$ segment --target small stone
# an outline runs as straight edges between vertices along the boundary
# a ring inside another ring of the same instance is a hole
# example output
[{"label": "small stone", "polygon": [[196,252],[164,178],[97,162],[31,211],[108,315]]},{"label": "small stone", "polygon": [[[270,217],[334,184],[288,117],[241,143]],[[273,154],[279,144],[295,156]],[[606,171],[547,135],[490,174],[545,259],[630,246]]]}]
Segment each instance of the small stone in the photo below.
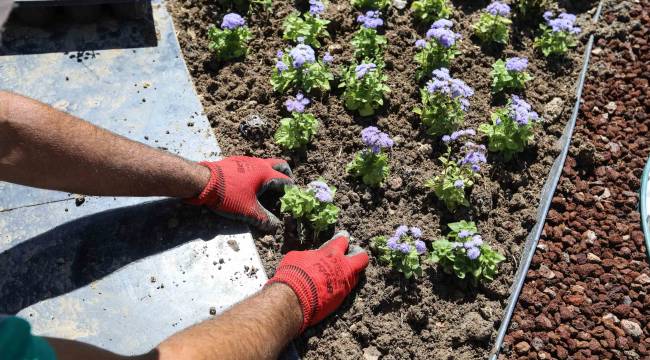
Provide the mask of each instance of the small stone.
[{"label": "small stone", "polygon": [[153,276],[150,277],[150,282],[152,283],[156,283],[157,279],[156,281],[156,278]]},{"label": "small stone", "polygon": [[213,316],[216,315],[216,308],[214,307],[210,307],[209,310],[209,314]]},{"label": "small stone", "polygon": [[543,348],[544,344],[543,340],[541,338],[537,337],[535,337],[531,342],[532,346],[536,351],[540,351]]},{"label": "small stone", "polygon": [[643,285],[645,285],[650,284],[650,276],[648,276],[648,275],[644,273],[636,277],[634,281]]},{"label": "small stone", "polygon": [[238,252],[240,250],[238,242],[235,240],[228,240],[227,243],[234,251]]},{"label": "small stone", "polygon": [[558,97],[554,97],[550,102],[545,105],[544,110],[544,114],[543,118],[547,121],[554,121],[563,113],[564,109],[564,100]]},{"label": "small stone", "polygon": [[539,274],[543,277],[550,280],[556,277],[555,273],[551,270],[545,265],[541,265],[538,271]]},{"label": "small stone", "polygon": [[643,332],[640,326],[636,323],[632,321],[625,319],[621,321],[621,326],[625,332],[627,334],[633,337],[634,338],[639,338],[643,333]]},{"label": "small stone", "polygon": [[369,346],[369,347],[363,349],[363,356],[364,360],[378,360],[381,355],[381,353],[377,348],[373,346]]},{"label": "small stone", "polygon": [[521,341],[515,345],[515,350],[517,353],[522,355],[528,353],[530,349],[530,345],[526,342],[525,341]]},{"label": "small stone", "polygon": [[592,253],[588,253],[587,255],[587,259],[592,262],[601,262],[601,259],[596,255]]},{"label": "small stone", "polygon": [[86,199],[84,195],[74,194],[73,196],[75,200],[75,204],[76,206],[80,206],[85,203]]},{"label": "small stone", "polygon": [[618,324],[620,321],[617,316],[611,313],[606,313],[602,318],[603,322],[610,322],[616,324]]},{"label": "small stone", "polygon": [[536,317],[535,322],[537,325],[539,327],[546,330],[549,330],[553,328],[553,324],[551,320],[546,316],[544,314],[540,314],[540,315]]},{"label": "small stone", "polygon": [[396,191],[400,189],[402,187],[403,183],[403,181],[401,177],[396,177],[389,180],[389,185],[391,189]]},{"label": "small stone", "polygon": [[583,238],[590,244],[594,244],[594,243],[597,238],[597,237],[594,231],[590,230],[588,230],[583,234]]},{"label": "small stone", "polygon": [[612,101],[613,102],[609,102],[605,107],[608,111],[608,112],[612,113],[612,112],[616,111],[617,107],[616,103]]},{"label": "small stone", "polygon": [[594,47],[592,51],[592,54],[597,55],[597,56],[601,54],[603,50],[602,48],[598,47]]}]

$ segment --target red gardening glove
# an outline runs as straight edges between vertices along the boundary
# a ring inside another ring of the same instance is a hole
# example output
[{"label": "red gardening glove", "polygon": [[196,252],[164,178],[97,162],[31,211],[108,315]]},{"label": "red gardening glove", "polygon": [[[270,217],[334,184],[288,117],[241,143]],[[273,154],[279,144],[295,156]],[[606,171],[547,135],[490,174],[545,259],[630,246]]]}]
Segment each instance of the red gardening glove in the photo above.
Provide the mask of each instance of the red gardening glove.
[{"label": "red gardening glove", "polygon": [[286,161],[278,159],[264,159],[241,156],[233,156],[214,162],[201,162],[200,164],[211,170],[210,180],[201,193],[195,198],[185,200],[190,204],[199,205],[205,205],[222,216],[242,221],[261,228],[267,230],[277,227],[281,221],[259,203],[257,197],[269,189],[278,190],[283,189],[284,185],[293,184],[291,177],[291,170]]},{"label": "red gardening glove", "polygon": [[301,251],[290,251],[282,260],[273,278],[268,281],[267,285],[278,282],[283,283],[291,287],[297,296],[301,306],[303,315],[303,323],[300,331],[321,321],[340,306],[346,297],[357,284],[359,273],[367,267],[369,258],[366,252],[357,246],[352,247],[346,256],[349,240],[349,234],[342,230],[317,250]]}]

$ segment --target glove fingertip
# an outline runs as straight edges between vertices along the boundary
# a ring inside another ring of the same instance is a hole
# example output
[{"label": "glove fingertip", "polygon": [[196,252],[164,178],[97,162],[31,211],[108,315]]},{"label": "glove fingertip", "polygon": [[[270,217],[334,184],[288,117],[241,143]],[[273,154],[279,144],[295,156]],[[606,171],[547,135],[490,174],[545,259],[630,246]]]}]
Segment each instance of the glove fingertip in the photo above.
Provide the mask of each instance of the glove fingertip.
[{"label": "glove fingertip", "polygon": [[361,252],[356,252],[356,254],[351,256],[347,255],[348,261],[352,268],[355,273],[359,273],[367,267],[369,263],[369,258],[368,253],[364,250],[359,251]]}]

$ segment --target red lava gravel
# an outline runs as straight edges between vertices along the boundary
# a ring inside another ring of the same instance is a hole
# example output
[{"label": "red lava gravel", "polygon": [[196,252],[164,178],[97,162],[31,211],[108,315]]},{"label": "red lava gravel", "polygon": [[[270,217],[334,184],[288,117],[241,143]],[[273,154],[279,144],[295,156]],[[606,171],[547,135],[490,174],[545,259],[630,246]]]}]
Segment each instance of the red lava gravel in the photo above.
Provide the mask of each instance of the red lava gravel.
[{"label": "red lava gravel", "polygon": [[599,22],[604,28],[597,33],[589,72],[583,94],[583,100],[570,152],[542,235],[499,359],[650,359],[650,267],[646,256],[638,209],[638,193],[641,174],[650,150],[649,128],[650,90],[648,84],[650,76],[650,2],[644,1],[609,1]]}]

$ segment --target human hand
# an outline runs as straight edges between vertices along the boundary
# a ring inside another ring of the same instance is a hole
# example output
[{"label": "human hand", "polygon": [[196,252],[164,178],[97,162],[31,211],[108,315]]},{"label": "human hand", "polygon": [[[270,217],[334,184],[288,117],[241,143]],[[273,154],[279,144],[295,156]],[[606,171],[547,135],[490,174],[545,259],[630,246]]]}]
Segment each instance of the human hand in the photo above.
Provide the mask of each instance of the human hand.
[{"label": "human hand", "polygon": [[219,214],[236,220],[240,220],[265,230],[276,228],[280,223],[279,219],[261,205],[256,198],[267,190],[280,190],[286,185],[294,183],[291,179],[291,170],[286,161],[279,159],[265,159],[242,156],[233,156],[214,162],[201,162],[200,164],[208,168],[211,172],[210,179],[202,192],[197,197],[186,200],[189,204],[200,205],[205,205]]},{"label": "human hand", "polygon": [[291,251],[283,258],[273,277],[266,284],[283,283],[292,288],[299,300],[303,316],[303,323],[300,331],[321,321],[340,306],[346,297],[357,284],[360,272],[364,270],[368,264],[369,258],[367,253],[358,246],[353,246],[347,255],[349,240],[349,234],[342,230],[317,250],[299,251]]}]

